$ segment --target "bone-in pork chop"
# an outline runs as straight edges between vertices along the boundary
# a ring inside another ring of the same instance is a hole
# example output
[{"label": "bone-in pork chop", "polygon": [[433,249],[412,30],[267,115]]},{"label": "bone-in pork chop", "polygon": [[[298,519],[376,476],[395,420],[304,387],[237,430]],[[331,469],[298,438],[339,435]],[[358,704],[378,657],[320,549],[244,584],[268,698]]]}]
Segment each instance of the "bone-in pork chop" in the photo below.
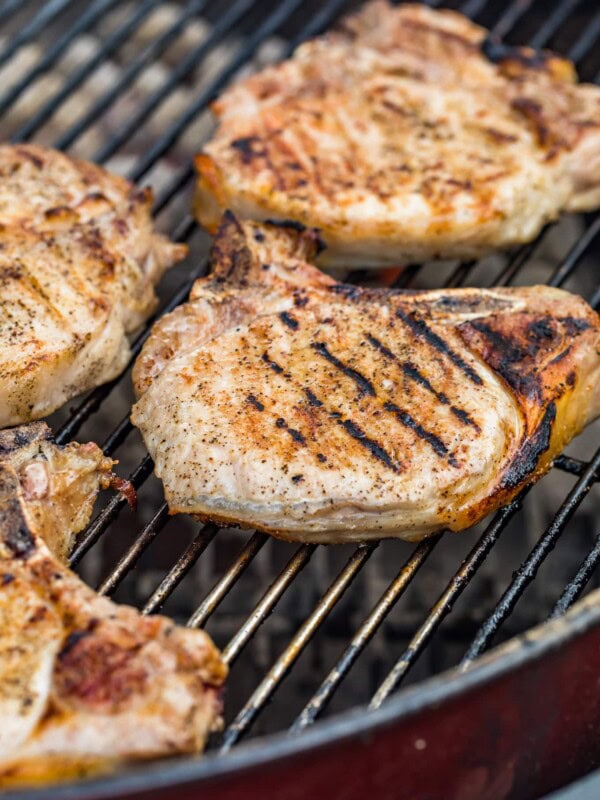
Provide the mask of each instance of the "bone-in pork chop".
[{"label": "bone-in pork chop", "polygon": [[420,291],[369,290],[335,282],[311,265],[319,243],[314,232],[240,221],[228,214],[212,247],[212,274],[196,282],[189,302],[157,323],[135,366],[134,379],[138,399],[131,419],[141,430],[172,511],[265,530],[283,538],[324,543],[392,536],[415,540],[443,528],[464,529],[508,501],[526,484],[540,477],[566,443],[600,412],[600,318],[581,298],[549,287]]},{"label": "bone-in pork chop", "polygon": [[504,46],[488,36],[487,31],[456,12],[412,4],[393,5],[376,0],[343,21],[335,31],[301,45],[291,59],[265,69],[227,89],[213,106],[219,127],[196,160],[199,177],[195,206],[197,220],[214,232],[222,210],[230,209],[243,218],[293,220],[320,228],[327,246],[319,263],[363,266],[438,258],[472,258],[533,239],[543,225],[564,210],[588,210],[600,206],[600,88],[578,83],[572,63],[551,54]]}]

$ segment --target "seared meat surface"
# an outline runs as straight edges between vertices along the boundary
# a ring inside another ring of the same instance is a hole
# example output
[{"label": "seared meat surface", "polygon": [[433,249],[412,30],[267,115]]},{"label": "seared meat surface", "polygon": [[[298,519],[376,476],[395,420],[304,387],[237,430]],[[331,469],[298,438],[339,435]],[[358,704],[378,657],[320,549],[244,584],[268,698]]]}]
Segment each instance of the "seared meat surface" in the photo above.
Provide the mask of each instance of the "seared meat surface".
[{"label": "seared meat surface", "polygon": [[143,617],[137,610],[116,604],[96,594],[65,566],[63,560],[74,533],[86,524],[99,486],[108,484],[112,464],[94,444],[55,447],[44,424],[38,423],[0,432],[0,720],[0,787],[42,783],[104,771],[124,761],[200,751],[209,732],[220,724],[220,688],[227,670],[209,637],[204,632],[182,629],[163,617]]},{"label": "seared meat surface", "polygon": [[319,244],[314,232],[240,221],[228,213],[213,245],[211,275],[196,282],[189,302],[158,322],[133,369],[138,400],[131,419],[140,429],[164,486],[170,510],[265,530],[283,538],[324,543],[394,536],[415,540],[443,528],[464,529],[511,499],[524,485],[540,477],[563,446],[600,412],[600,318],[583,300],[563,291],[546,287],[423,291],[368,290],[335,282],[311,265]]},{"label": "seared meat surface", "polygon": [[127,334],[135,330],[150,314],[156,305],[155,286],[165,269],[184,256],[187,248],[171,243],[153,230],[151,215],[152,192],[137,189],[125,180],[94,165],[36,145],[0,146],[0,427],[40,418],[78,394],[115,377],[124,368],[130,356]]},{"label": "seared meat surface", "polygon": [[320,228],[327,246],[319,263],[363,266],[438,258],[472,258],[533,239],[542,226],[561,212],[592,209],[600,205],[600,88],[578,83],[572,63],[553,55],[503,46],[488,37],[488,32],[456,12],[411,4],[393,6],[382,0],[375,0],[344,20],[335,31],[301,45],[291,59],[267,68],[227,89],[213,107],[219,123],[216,133],[197,158],[199,179],[194,211],[199,221],[213,232],[225,208],[247,219],[291,219]]}]

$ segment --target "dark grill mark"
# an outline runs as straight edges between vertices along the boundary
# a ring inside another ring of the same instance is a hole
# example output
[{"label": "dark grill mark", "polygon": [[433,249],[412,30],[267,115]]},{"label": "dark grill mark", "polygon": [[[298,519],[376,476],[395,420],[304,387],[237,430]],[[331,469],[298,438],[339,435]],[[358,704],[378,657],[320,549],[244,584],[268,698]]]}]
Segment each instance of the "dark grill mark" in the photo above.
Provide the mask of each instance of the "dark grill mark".
[{"label": "dark grill mark", "polygon": [[548,406],[539,425],[530,438],[528,438],[517,454],[500,483],[500,487],[504,489],[513,489],[523,484],[534,471],[541,456],[549,447],[553,424],[556,416],[556,407],[553,400]]},{"label": "dark grill mark", "polygon": [[299,308],[304,307],[308,304],[310,298],[306,295],[303,295],[298,293],[294,293],[294,305]]},{"label": "dark grill mark", "polygon": [[378,442],[368,437],[364,432],[357,424],[350,420],[345,420],[341,419],[341,415],[334,411],[330,416],[338,422],[347,432],[351,437],[357,441],[375,457],[393,471],[399,473],[401,468]]},{"label": "dark grill mark", "polygon": [[275,423],[278,428],[283,429],[289,434],[294,441],[301,445],[306,446],[306,440],[302,433],[295,429],[289,426],[285,419],[279,417]]},{"label": "dark grill mark", "polygon": [[314,394],[310,389],[306,388],[305,387],[304,391],[309,402],[311,406],[317,407],[321,407],[323,404]]},{"label": "dark grill mark", "polygon": [[317,457],[320,462],[323,463],[327,462],[327,458],[324,454],[320,453],[317,453]]},{"label": "dark grill mark", "polygon": [[296,484],[303,481],[305,477],[301,474],[296,474],[291,477],[292,482]]},{"label": "dark grill mark", "polygon": [[260,412],[264,411],[265,407],[253,394],[251,394],[247,396],[247,401],[256,408]]},{"label": "dark grill mark", "polygon": [[12,574],[8,573],[3,573],[0,577],[0,585],[5,586],[9,584],[15,580],[15,578]]},{"label": "dark grill mark", "polygon": [[406,427],[411,430],[420,438],[428,442],[434,451],[440,456],[447,459],[449,464],[454,467],[458,467],[459,465],[455,458],[449,452],[448,448],[437,435],[425,429],[406,411],[393,404],[388,402],[384,406],[386,410],[394,413],[399,421]]},{"label": "dark grill mark", "polygon": [[286,311],[280,313],[279,317],[283,323],[293,330],[297,330],[299,326],[299,322]]},{"label": "dark grill mark", "polygon": [[480,427],[470,415],[464,410],[452,405],[450,409],[453,414],[463,423],[472,427],[478,432],[480,432]]},{"label": "dark grill mark", "polygon": [[[450,404],[450,400],[444,393],[437,390],[426,377],[418,369],[413,363],[408,362],[401,362],[400,366],[405,376],[417,383],[421,385],[434,395],[438,401],[444,405],[450,405],[451,412],[464,424],[472,426],[478,431],[480,430],[478,425],[467,412]],[[368,341],[385,356],[397,362],[398,360],[395,355],[382,343],[370,334],[367,334]]]},{"label": "dark grill mark", "polygon": [[463,358],[457,353],[437,334],[428,326],[424,320],[406,312],[401,309],[397,309],[396,316],[402,320],[416,335],[421,337],[439,352],[447,356],[471,381],[477,385],[482,385],[483,381],[471,366],[465,362]]},{"label": "dark grill mark", "polygon": [[278,374],[283,374],[284,370],[280,365],[270,359],[266,351],[261,357],[264,363],[268,365],[272,370]]},{"label": "dark grill mark", "polygon": [[368,342],[373,346],[389,359],[395,360],[395,356],[381,341],[374,337],[370,334],[366,334]]},{"label": "dark grill mark", "polygon": [[259,137],[255,136],[250,136],[248,137],[242,137],[231,141],[229,145],[240,153],[243,164],[250,164],[255,156],[265,156],[265,148]]},{"label": "dark grill mark", "polygon": [[372,383],[360,373],[342,362],[330,352],[325,344],[321,342],[312,343],[313,349],[344,374],[356,383],[361,393],[375,397],[376,393]]}]

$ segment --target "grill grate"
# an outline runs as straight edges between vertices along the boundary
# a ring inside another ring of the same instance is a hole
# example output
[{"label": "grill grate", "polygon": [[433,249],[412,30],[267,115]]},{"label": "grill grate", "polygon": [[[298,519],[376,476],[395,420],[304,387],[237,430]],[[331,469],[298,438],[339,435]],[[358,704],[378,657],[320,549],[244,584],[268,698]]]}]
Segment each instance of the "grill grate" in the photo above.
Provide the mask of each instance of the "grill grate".
[{"label": "grill grate", "polygon": [[[255,642],[256,687],[246,686],[239,671],[232,671],[229,707],[233,716],[220,745],[224,753],[248,732],[288,673],[309,655],[313,661],[298,680],[304,705],[291,726],[296,732],[309,726],[325,711],[367,646],[383,629],[400,598],[409,600],[414,586],[439,599],[426,611],[405,609],[400,627],[391,623],[385,658],[375,659],[376,669],[362,682],[359,697],[376,709],[409,674],[419,676],[412,667],[429,652],[429,672],[460,661],[462,669],[489,646],[499,630],[509,636],[508,619],[576,513],[586,525],[582,502],[600,475],[600,450],[588,460],[561,455],[552,474],[565,473],[577,479],[538,540],[512,538],[509,545],[523,562],[498,601],[480,588],[475,601],[485,612],[471,619],[465,654],[440,656],[435,646],[444,622],[465,590],[473,591],[473,581],[507,531],[530,529],[522,509],[526,497],[540,489],[527,489],[493,518],[444,587],[443,570],[425,565],[445,547],[453,565],[461,560],[459,547],[440,534],[412,548],[399,542],[330,549],[307,544],[294,548],[257,532],[247,538],[207,524],[189,538],[190,522],[178,518],[170,527],[183,532],[159,543],[165,563],[160,582],[142,606],[145,614],[160,610],[184,580],[190,583],[191,607],[174,608],[174,614],[187,614],[190,626],[212,625],[230,666]],[[155,214],[177,241],[190,242],[193,255],[181,286],[172,287],[160,313],[167,312],[186,299],[195,278],[205,271],[205,246],[190,215],[170,208],[183,208],[193,177],[189,152],[181,152],[181,141],[206,113],[209,102],[278,35],[287,43],[277,52],[286,56],[299,41],[319,32],[355,3],[336,0],[322,2],[237,0],[223,9],[208,0],[169,5],[153,0],[121,5],[119,22],[100,43],[24,121],[13,113],[24,93],[58,66],[68,49],[120,4],[106,0],[90,3],[49,0],[27,17],[27,4],[7,0],[0,4],[0,23],[8,32],[0,49],[0,65],[10,65],[22,49],[40,42],[38,59],[0,95],[3,125],[14,142],[33,138],[116,167],[127,162],[127,176],[136,181],[153,177],[165,162],[170,167],[157,195]],[[585,265],[597,245],[600,217],[590,215],[569,227],[550,225],[536,240],[507,257],[497,257],[482,270],[476,262],[444,266],[411,265],[399,276],[396,286],[438,285],[445,268],[447,288],[475,283],[506,285],[539,277],[539,253],[553,236],[563,256],[543,265],[544,279],[550,286],[570,285],[600,306],[600,288]],[[88,553],[97,574],[113,549],[110,533],[116,530],[129,546],[99,584],[99,592],[110,595],[129,586],[136,600],[158,569],[147,570],[145,554],[170,522],[146,453],[133,468],[129,478],[139,492],[147,522],[133,532],[131,517],[120,516],[127,503],[113,496],[79,539],[70,563],[76,567]],[[548,12],[542,0],[515,0],[505,5],[483,0],[454,5],[510,40],[528,39],[536,49],[556,43],[580,65],[585,79],[599,81],[600,15],[593,0],[561,0]],[[57,441],[68,442],[86,425],[100,438],[106,455],[118,454],[127,463],[140,449],[128,419],[128,379],[123,377],[91,392],[68,413],[56,416]],[[145,24],[164,8],[170,9],[169,24],[122,65],[117,79],[100,92],[77,118],[50,141],[46,134],[67,102],[84,92],[88,79],[122,52]],[[136,87],[148,68],[178,43],[189,25],[202,19],[210,25],[207,34],[173,64],[162,83],[137,100],[91,152],[82,151],[82,142]],[[597,539],[582,535],[571,581],[562,580],[559,599],[552,600],[552,615],[562,614],[582,594],[600,562],[600,533]],[[148,145],[135,151],[135,140],[174,93],[185,87],[191,99]],[[307,649],[310,642],[336,614],[344,641],[336,640],[333,658]],[[351,585],[362,580],[362,571],[381,554],[397,573],[386,578],[382,569],[373,584],[348,603]],[[226,609],[230,596],[250,579],[247,618],[238,626],[239,614]],[[226,42],[232,45],[210,78],[198,78],[198,72]],[[525,615],[525,625],[538,621],[550,612],[534,602]],[[209,559],[219,541],[227,541],[226,564],[216,565]],[[151,321],[132,343],[134,358],[147,338]],[[269,617],[275,632],[270,640],[259,639]],[[270,728],[280,729],[290,722],[284,713]],[[310,562],[312,579],[295,581]],[[471,545],[473,533],[460,536],[462,547]],[[173,565],[172,554],[183,541],[183,552]],[[54,45],[42,45],[55,30]],[[281,612],[291,591],[296,595]]]}]

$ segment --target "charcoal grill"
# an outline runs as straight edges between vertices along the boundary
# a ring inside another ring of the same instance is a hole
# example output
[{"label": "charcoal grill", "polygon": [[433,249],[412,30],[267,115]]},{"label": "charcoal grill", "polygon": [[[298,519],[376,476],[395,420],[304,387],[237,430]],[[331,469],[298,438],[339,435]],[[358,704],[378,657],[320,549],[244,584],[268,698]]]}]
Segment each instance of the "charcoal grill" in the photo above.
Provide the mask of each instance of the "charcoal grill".
[{"label": "charcoal grill", "polygon": [[[455,800],[539,797],[600,765],[600,593],[599,589],[600,527],[587,494],[598,496],[600,457],[598,425],[591,427],[538,485],[525,491],[476,531],[436,536],[414,547],[398,541],[331,548],[275,542],[263,534],[223,530],[182,518],[170,519],[151,462],[127,418],[131,398],[128,373],[51,418],[58,442],[95,437],[107,454],[118,458],[140,496],[137,517],[117,495],[107,500],[77,544],[70,562],[101,592],[139,605],[146,614],[163,609],[188,625],[208,627],[231,666],[225,730],[211,742],[206,757],[143,765],[106,779],[28,793],[39,798],[171,797],[250,798],[401,798]],[[207,239],[188,214],[192,156],[211,129],[207,105],[234,78],[268,60],[286,55],[300,41],[323,30],[356,4],[342,0],[302,0],[167,3],[159,1],[4,0],[0,5],[0,135],[14,141],[35,140],[99,162],[156,187],[156,224],[191,247],[191,257],[163,281],[161,315],[184,301],[195,278],[205,271]],[[588,215],[547,227],[536,241],[512,253],[479,263],[409,265],[396,279],[397,286],[503,285],[538,282],[571,288],[599,307],[600,215]],[[519,1],[470,0],[451,4],[510,42],[554,48],[574,59],[584,80],[600,79],[600,15],[595,0]],[[148,334],[150,323],[132,342],[137,355]],[[373,274],[354,272],[349,281],[373,281]]]}]

